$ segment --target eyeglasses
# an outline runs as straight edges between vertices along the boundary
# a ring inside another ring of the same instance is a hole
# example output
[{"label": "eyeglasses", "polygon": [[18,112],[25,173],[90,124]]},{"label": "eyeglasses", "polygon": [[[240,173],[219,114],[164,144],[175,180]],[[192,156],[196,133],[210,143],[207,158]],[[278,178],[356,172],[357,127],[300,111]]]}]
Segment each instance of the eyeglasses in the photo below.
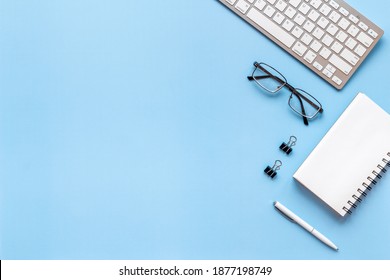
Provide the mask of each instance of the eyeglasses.
[{"label": "eyeglasses", "polygon": [[296,113],[302,116],[304,124],[308,126],[308,120],[314,119],[318,114],[324,112],[321,103],[315,98],[304,90],[294,87],[289,84],[284,76],[278,71],[274,68],[267,64],[263,63],[254,62],[255,68],[251,76],[246,77],[251,81],[255,81],[257,85],[272,94],[277,94],[284,86],[291,92],[288,103],[289,107]]}]

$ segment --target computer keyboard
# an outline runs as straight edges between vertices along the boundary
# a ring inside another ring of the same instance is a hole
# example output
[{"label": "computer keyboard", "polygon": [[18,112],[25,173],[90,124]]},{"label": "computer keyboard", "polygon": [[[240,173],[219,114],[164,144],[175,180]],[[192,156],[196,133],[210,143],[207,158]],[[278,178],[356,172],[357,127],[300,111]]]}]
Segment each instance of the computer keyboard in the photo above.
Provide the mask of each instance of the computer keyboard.
[{"label": "computer keyboard", "polygon": [[380,28],[342,0],[218,0],[297,59],[337,89],[342,89],[376,44],[384,33]]}]

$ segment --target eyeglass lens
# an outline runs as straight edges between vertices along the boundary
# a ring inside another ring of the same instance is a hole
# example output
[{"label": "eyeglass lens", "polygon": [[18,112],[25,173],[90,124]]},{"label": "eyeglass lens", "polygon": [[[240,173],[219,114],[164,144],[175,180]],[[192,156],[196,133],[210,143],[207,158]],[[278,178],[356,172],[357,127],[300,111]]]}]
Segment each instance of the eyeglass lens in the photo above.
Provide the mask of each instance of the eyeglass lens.
[{"label": "eyeglass lens", "polygon": [[286,80],[280,72],[279,72],[275,69],[263,63],[259,63],[255,68],[255,69],[252,75],[254,81],[260,86],[266,90],[271,93],[275,93],[280,90],[280,88],[284,86],[286,84]]},{"label": "eyeglass lens", "polygon": [[289,105],[295,112],[308,118],[314,118],[318,113],[320,111],[321,105],[313,96],[304,91],[300,89],[295,89],[291,94],[289,100]]}]

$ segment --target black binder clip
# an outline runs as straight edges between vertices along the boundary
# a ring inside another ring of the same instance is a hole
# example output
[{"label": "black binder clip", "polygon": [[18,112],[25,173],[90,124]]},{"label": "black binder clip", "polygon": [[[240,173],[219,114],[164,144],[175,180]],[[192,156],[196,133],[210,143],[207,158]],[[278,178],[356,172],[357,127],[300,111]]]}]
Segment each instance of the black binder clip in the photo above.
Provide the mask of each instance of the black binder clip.
[{"label": "black binder clip", "polygon": [[292,148],[296,143],[297,142],[297,138],[295,136],[291,136],[288,143],[287,144],[284,142],[280,145],[279,149],[281,150],[288,155],[292,152],[293,149]]},{"label": "black binder clip", "polygon": [[275,171],[279,170],[282,165],[282,162],[280,160],[276,160],[272,168],[269,166],[268,165],[264,171],[267,175],[268,176],[272,178],[273,179],[277,174],[277,172]]}]

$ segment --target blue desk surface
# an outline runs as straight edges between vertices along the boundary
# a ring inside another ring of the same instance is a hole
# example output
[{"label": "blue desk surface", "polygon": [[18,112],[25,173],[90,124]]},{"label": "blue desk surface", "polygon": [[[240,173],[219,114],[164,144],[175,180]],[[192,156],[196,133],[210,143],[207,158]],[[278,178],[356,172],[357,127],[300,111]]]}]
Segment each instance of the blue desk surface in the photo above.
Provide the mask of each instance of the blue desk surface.
[{"label": "blue desk surface", "polygon": [[[359,91],[364,92],[390,113],[389,67],[390,57],[389,39],[386,32],[390,32],[390,1],[348,1],[385,30],[385,35],[372,53],[342,91],[337,91],[216,1],[164,1],[88,0],[42,1],[0,1],[0,217],[1,259],[390,259],[390,176],[386,177],[349,218],[342,220],[305,189],[294,182],[292,175]],[[267,62],[282,71],[291,84],[306,89],[322,102],[325,113],[307,127],[287,106],[287,92],[275,98],[267,97],[246,79],[254,60]],[[333,251],[298,227],[282,218],[273,208],[273,200],[279,200],[324,233],[340,247],[340,252]],[[263,174],[263,168],[280,158],[285,163],[273,182]],[[291,156],[286,156],[277,149],[292,134],[299,138]]]}]

